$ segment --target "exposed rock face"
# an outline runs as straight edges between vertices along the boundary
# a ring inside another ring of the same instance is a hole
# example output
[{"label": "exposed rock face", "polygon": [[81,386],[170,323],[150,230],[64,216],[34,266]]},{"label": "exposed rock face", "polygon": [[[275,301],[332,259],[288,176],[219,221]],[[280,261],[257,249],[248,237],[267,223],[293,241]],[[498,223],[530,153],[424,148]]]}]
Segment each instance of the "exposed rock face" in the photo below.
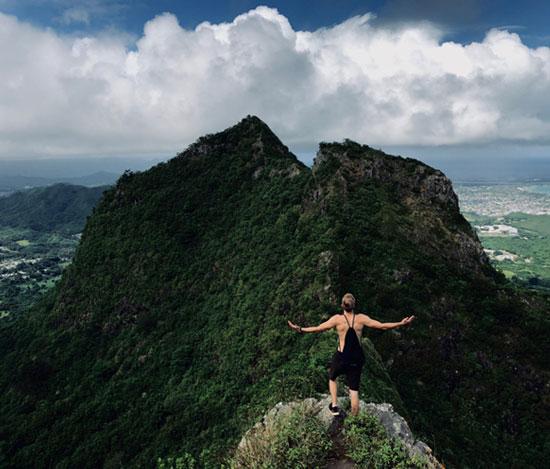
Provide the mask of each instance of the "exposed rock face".
[{"label": "exposed rock face", "polygon": [[[347,140],[343,143],[321,143],[312,168],[312,173],[319,184],[311,191],[310,200],[323,204],[323,199],[336,193],[341,198],[346,198],[354,186],[372,183],[380,183],[392,188],[395,194],[408,209],[415,222],[410,231],[410,236],[421,249],[442,254],[462,270],[472,270],[477,272],[489,269],[489,261],[475,232],[460,213],[458,198],[449,179],[442,172],[414,159],[387,155],[366,145]],[[325,173],[331,174],[327,189],[327,182],[323,177]]]},{"label": "exposed rock face", "polygon": [[[360,401],[360,410],[365,411],[377,417],[389,436],[398,440],[404,445],[410,456],[417,456],[425,458],[428,462],[426,468],[431,469],[444,469],[443,465],[433,456],[431,448],[423,442],[415,438],[405,420],[393,410],[393,405],[386,403],[377,404]],[[251,436],[269,429],[277,420],[289,415],[291,411],[301,405],[312,408],[319,420],[328,431],[336,419],[328,410],[328,406],[331,401],[330,395],[323,395],[320,399],[308,398],[301,401],[294,401],[286,403],[280,402],[265,414],[263,418],[244,434],[238,446],[237,451],[245,449],[250,443]],[[331,462],[328,467],[354,467],[348,460],[336,461]],[[345,408],[349,403],[349,399],[340,397],[338,402]]]},{"label": "exposed rock face", "polygon": [[398,414],[393,410],[393,406],[388,403],[375,404],[373,403],[365,403],[361,401],[361,408],[377,417],[386,430],[389,436],[399,439],[404,445],[411,455],[425,456],[429,462],[428,468],[443,468],[444,466],[433,456],[431,448],[424,442],[415,438],[410,429],[406,421]]},{"label": "exposed rock face", "polygon": [[429,203],[436,202],[443,205],[450,205],[458,210],[458,199],[452,188],[452,183],[441,171],[434,169],[419,161],[411,158],[394,157],[389,158],[380,151],[377,151],[366,145],[361,145],[348,140],[343,144],[332,144],[322,143],[315,159],[312,170],[315,174],[321,166],[332,158],[338,160],[341,165],[341,174],[346,176],[346,180],[354,179],[359,182],[368,179],[394,183],[403,195],[414,192],[417,197]]},{"label": "exposed rock face", "polygon": [[321,300],[330,302],[334,304],[337,303],[337,298],[334,287],[334,278],[337,271],[338,265],[333,251],[328,250],[320,253],[318,265],[318,272],[325,272],[325,281],[322,290],[318,291],[317,295]]}]

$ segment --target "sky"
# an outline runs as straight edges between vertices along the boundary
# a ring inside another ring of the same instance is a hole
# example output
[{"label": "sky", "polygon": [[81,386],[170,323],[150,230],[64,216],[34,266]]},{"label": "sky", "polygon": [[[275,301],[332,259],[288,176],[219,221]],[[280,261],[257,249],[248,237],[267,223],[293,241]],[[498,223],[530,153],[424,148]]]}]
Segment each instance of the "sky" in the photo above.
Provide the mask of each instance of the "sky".
[{"label": "sky", "polygon": [[312,159],[319,142],[349,138],[389,152],[428,160],[470,161],[550,157],[550,2],[397,0],[381,1],[256,2],[244,1],[143,1],[127,2],[107,0],[0,0],[0,141],[0,160],[71,157],[112,156],[149,158],[175,155],[203,134],[220,131],[252,113],[265,121],[291,150],[307,163]]}]

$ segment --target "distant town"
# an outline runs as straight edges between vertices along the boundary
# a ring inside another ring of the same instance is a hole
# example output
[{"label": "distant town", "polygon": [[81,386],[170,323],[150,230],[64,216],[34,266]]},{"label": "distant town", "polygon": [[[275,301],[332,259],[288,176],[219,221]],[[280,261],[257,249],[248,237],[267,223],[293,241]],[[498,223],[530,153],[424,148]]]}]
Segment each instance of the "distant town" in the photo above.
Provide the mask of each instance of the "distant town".
[{"label": "distant town", "polygon": [[532,287],[550,289],[550,183],[516,183],[514,184],[458,184],[454,186],[459,199],[459,203],[463,214],[476,230],[487,254],[496,268],[511,280],[525,282]]},{"label": "distant town", "polygon": [[519,212],[534,215],[550,215],[550,183],[540,184],[515,183],[517,184],[495,184],[491,185],[485,184],[457,184],[453,186],[459,197],[461,212],[474,212],[480,215],[495,217],[506,215],[510,213]]}]

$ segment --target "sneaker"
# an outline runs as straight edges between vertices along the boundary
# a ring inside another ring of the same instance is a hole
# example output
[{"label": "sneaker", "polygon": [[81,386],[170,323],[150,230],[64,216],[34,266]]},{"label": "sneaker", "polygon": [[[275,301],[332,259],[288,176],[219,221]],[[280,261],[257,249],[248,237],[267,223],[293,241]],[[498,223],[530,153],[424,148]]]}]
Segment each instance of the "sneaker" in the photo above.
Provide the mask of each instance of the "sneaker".
[{"label": "sneaker", "polygon": [[332,415],[338,416],[336,415],[340,415],[340,410],[338,406],[333,406],[331,402],[328,407],[329,407],[329,411],[333,414]]}]

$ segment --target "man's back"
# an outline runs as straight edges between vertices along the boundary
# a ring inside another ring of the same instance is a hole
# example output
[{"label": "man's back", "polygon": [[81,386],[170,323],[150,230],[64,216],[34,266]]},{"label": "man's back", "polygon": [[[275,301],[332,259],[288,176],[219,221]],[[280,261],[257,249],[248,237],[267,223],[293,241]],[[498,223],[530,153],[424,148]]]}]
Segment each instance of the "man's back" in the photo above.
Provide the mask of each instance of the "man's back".
[{"label": "man's back", "polygon": [[344,312],[340,314],[336,314],[330,319],[335,323],[334,327],[338,333],[339,343],[339,350],[342,351],[344,347],[346,334],[350,326],[353,324],[353,328],[355,331],[359,339],[362,337],[362,332],[365,325],[365,320],[367,316],[361,313],[352,313]]}]

